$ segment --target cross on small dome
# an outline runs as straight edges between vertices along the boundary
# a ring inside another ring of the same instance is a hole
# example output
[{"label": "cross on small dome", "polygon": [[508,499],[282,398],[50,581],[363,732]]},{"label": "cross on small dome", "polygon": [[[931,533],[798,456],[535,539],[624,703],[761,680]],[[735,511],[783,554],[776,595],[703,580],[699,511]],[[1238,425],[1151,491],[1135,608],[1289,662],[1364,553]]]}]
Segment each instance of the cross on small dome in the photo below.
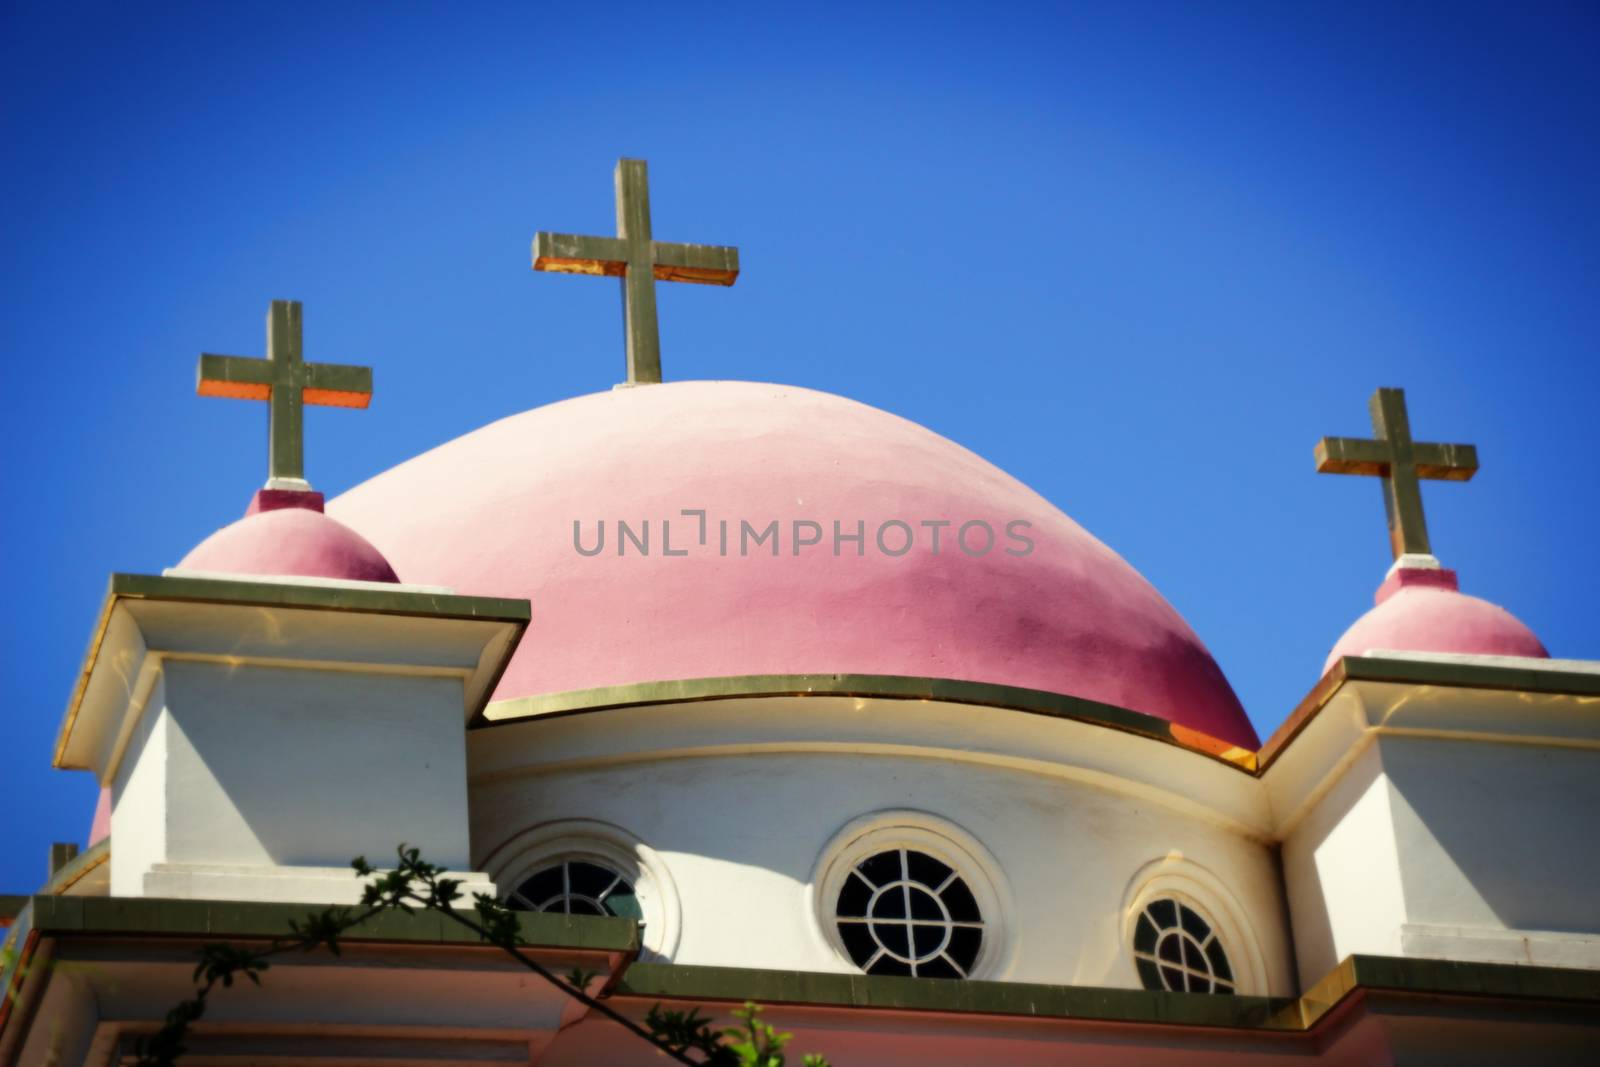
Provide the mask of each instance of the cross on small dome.
[{"label": "cross on small dome", "polygon": [[361,366],[306,363],[303,358],[301,303],[273,300],[267,316],[267,358],[201,354],[197,375],[198,395],[267,401],[269,413],[269,476],[265,487],[254,494],[244,518],[212,534],[179,562],[178,569],[211,573],[283,576],[394,583],[399,578],[380,551],[357,532],[325,515],[323,498],[303,477],[303,408],[305,404],[366,408],[372,396],[372,370]]},{"label": "cross on small dome", "polygon": [[1396,561],[1407,555],[1432,556],[1418,479],[1467,481],[1478,471],[1477,451],[1473,445],[1413,442],[1402,388],[1380,388],[1373,394],[1369,406],[1375,439],[1323,437],[1315,447],[1317,472],[1379,476],[1382,480],[1393,554]]},{"label": "cross on small dome", "polygon": [[1502,607],[1460,592],[1455,572],[1442,568],[1432,554],[1420,493],[1420,479],[1467,481],[1479,470],[1476,449],[1472,445],[1413,442],[1402,389],[1381,387],[1371,396],[1370,409],[1375,439],[1323,438],[1314,449],[1318,472],[1369,475],[1382,478],[1394,563],[1375,597],[1375,606],[1352,625],[1339,640],[1323,665],[1325,674],[1344,656],[1361,656],[1375,651],[1490,655],[1545,658],[1549,654],[1531,630]]},{"label": "cross on small dome", "polygon": [[269,490],[311,491],[304,475],[303,440],[303,406],[307,404],[365,409],[372,397],[372,370],[364,366],[308,363],[303,360],[302,306],[299,301],[272,300],[267,317],[267,358],[201,354],[197,374],[197,394],[203,396],[264,400],[269,404]]}]

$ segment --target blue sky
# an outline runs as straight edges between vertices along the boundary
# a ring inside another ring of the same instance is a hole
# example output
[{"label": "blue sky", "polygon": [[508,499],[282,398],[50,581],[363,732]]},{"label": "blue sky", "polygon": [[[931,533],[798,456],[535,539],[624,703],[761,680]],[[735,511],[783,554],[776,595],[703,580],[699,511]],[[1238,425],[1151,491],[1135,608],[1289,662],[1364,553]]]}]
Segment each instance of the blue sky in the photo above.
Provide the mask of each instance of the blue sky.
[{"label": "blue sky", "polygon": [[192,395],[199,350],[259,355],[268,299],[304,300],[308,359],[373,364],[378,396],[369,412],[314,410],[307,419],[308,476],[330,494],[498,416],[612,385],[623,373],[616,285],[532,274],[527,253],[533,231],[611,232],[611,168],[620,154],[649,159],[657,237],[739,245],[744,273],[735,289],[667,285],[659,294],[666,377],[778,380],[845,394],[927,424],[1019,476],[1126,557],[1167,596],[1212,649],[1265,737],[1313,684],[1331,642],[1366,606],[1389,561],[1379,488],[1371,479],[1317,477],[1310,451],[1319,434],[1367,435],[1366,398],[1377,385],[1405,386],[1419,439],[1476,442],[1484,467],[1474,483],[1425,486],[1433,546],[1468,591],[1512,608],[1560,656],[1600,656],[1594,619],[1600,328],[1600,8],[1590,5],[804,5],[773,14],[764,5],[16,5],[0,14],[0,113],[5,151],[0,307],[4,312],[8,672],[0,893],[34,889],[51,840],[82,840],[94,798],[89,776],[48,769],[54,734],[110,571],[157,572],[241,512],[265,467],[264,410]]}]

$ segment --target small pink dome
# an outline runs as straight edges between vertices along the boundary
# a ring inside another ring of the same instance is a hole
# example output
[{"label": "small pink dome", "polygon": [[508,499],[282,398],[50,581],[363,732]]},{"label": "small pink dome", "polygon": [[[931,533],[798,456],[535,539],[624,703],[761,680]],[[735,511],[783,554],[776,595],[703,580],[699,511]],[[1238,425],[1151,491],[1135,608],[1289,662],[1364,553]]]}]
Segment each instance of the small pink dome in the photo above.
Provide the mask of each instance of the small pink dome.
[{"label": "small pink dome", "polygon": [[1482,599],[1459,593],[1454,571],[1409,568],[1396,571],[1378,590],[1375,606],[1355,622],[1337,642],[1324,665],[1324,674],[1342,656],[1358,656],[1374,650],[1384,650],[1548,658],[1548,652],[1533,632],[1507,610]]},{"label": "small pink dome", "polygon": [[288,506],[254,512],[214,533],[188,553],[178,565],[181,569],[254,575],[294,576],[398,583],[397,575],[379,550],[352,529],[312,507]]},{"label": "small pink dome", "polygon": [[[564,401],[501,420],[408,461],[341,496],[331,509],[372,536],[410,581],[444,584],[466,593],[531,599],[534,619],[494,694],[499,700],[616,685],[712,677],[807,674],[893,675],[992,683],[1064,694],[1130,708],[1253,750],[1257,737],[1219,666],[1177,612],[1134,568],[1038,494],[966,449],[913,422],[844,398],[795,387],[737,382],[680,382],[621,389]],[[781,527],[781,550],[741,551],[741,521]],[[617,520],[649,530],[649,553],[619,543]],[[575,549],[574,523],[589,547],[604,520],[609,538],[598,555]],[[1034,547],[1026,553],[1006,533],[1011,521],[1025,522]],[[835,521],[846,534],[862,523],[865,545],[833,542]],[[992,551],[976,525],[967,532],[969,554],[956,543],[963,523],[988,523]],[[941,552],[932,552],[930,522],[943,522]],[[729,522],[730,551],[720,549],[722,521]]]}]

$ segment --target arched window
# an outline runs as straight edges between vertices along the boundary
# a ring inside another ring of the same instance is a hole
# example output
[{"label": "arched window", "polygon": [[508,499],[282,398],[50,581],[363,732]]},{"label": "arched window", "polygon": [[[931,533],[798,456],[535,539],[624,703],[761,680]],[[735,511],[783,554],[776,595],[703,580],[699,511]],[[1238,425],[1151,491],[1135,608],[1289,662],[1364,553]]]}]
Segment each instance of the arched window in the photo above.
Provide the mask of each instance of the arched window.
[{"label": "arched window", "polygon": [[516,909],[576,915],[606,915],[642,919],[643,914],[632,883],[621,873],[607,866],[585,859],[561,859],[537,870],[507,894],[507,904]]},{"label": "arched window", "polygon": [[1210,993],[1235,993],[1234,973],[1225,948],[1211,923],[1195,909],[1175,898],[1162,897],[1146,904],[1134,927],[1133,952],[1141,982],[1147,990]]},{"label": "arched window", "polygon": [[483,866],[493,877],[506,903],[515,909],[579,915],[612,915],[634,919],[641,924],[641,960],[669,961],[676,950],[680,926],[680,910],[674,881],[662,857],[622,827],[596,820],[570,819],[543,823],[521,831],[492,850]]}]

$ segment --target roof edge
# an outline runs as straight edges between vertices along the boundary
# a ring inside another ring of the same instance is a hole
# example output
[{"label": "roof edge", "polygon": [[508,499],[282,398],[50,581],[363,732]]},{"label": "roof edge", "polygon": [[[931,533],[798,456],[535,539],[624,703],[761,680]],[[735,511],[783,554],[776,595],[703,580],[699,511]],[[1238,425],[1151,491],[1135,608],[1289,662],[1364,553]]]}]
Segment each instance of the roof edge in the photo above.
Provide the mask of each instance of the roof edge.
[{"label": "roof edge", "polygon": [[380,590],[331,580],[328,584],[280,581],[256,577],[224,578],[112,573],[107,597],[332,610],[381,614],[419,615],[510,623],[527,623],[531,618],[531,603],[525,599],[462,595],[403,588]]},{"label": "roof edge", "polygon": [[[289,924],[323,908],[317,904],[111,897],[81,897],[38,895],[31,898],[31,929],[44,936],[109,935],[142,935],[252,939],[285,937],[291,933]],[[522,938],[529,947],[634,954],[640,947],[638,924],[632,919],[518,912]],[[398,942],[478,945],[489,948],[476,933],[436,912],[421,911],[412,913],[391,912],[374,917],[352,928],[341,940],[352,942]]]},{"label": "roof edge", "polygon": [[1317,1029],[1335,1008],[1354,995],[1366,992],[1570,1003],[1600,1007],[1600,971],[1577,969],[1360,955],[1349,957],[1301,997],[1223,996],[1099,987],[980,981],[934,981],[882,976],[641,963],[631,964],[610,996],[699,1001],[755,1001],[766,1004],[1012,1016],[1097,1022],[1197,1026],[1301,1034]]},{"label": "roof edge", "polygon": [[335,611],[356,614],[382,614],[496,623],[514,627],[514,638],[487,681],[482,695],[492,694],[531,620],[531,602],[525,599],[458,595],[409,589],[375,589],[342,584],[317,585],[300,582],[120,573],[112,573],[83,661],[78,669],[57,736],[51,765],[61,767],[68,742],[118,602],[125,600],[145,600],[235,606]]},{"label": "roof edge", "polygon": [[[1262,774],[1303,731],[1346,681],[1363,681],[1582,696],[1600,696],[1600,673],[1587,670],[1464,662],[1427,658],[1369,655],[1340,657],[1324,674],[1256,753],[1255,773]],[[1563,661],[1531,660],[1540,663]]]}]

